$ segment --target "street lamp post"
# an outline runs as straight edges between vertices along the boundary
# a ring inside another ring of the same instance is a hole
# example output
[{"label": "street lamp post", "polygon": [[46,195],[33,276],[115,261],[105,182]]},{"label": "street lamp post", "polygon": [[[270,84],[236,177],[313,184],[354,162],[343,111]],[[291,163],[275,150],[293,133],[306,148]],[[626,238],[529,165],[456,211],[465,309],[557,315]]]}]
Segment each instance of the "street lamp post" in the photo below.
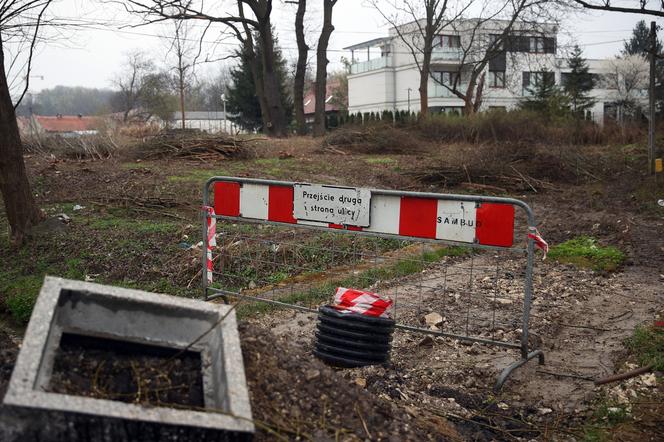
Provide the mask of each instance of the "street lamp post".
[{"label": "street lamp post", "polygon": [[224,122],[224,131],[228,133],[229,133],[228,129],[227,128],[227,124],[226,105],[226,98],[225,93],[223,94],[221,94],[221,99],[223,104]]},{"label": "street lamp post", "polygon": [[407,90],[408,96],[407,94],[408,98],[408,113],[410,114],[411,107],[410,106],[410,94],[412,89],[410,88],[408,88]]}]

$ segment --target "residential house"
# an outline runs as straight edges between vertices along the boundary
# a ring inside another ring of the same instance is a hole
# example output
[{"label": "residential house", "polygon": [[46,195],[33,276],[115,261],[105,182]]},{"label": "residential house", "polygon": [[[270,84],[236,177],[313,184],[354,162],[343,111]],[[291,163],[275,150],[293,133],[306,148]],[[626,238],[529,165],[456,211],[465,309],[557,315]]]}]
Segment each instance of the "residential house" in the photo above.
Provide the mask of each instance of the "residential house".
[{"label": "residential house", "polygon": [[59,136],[67,138],[78,137],[84,135],[93,135],[97,134],[104,121],[97,117],[77,115],[78,116],[67,116],[59,114],[55,116],[47,116],[33,115],[29,117],[20,117],[19,128],[23,136]]},{"label": "residential house", "polygon": [[[328,79],[326,82],[325,105],[325,112],[328,123],[328,126],[333,127],[337,125],[339,114],[346,103],[339,102],[339,99],[343,97],[344,94],[337,94],[338,89],[341,87],[340,82]],[[304,107],[305,121],[308,127],[312,126],[314,121],[316,100],[315,93],[315,84],[312,84],[311,89],[304,95]]]},{"label": "residential house", "polygon": [[[559,86],[569,72],[566,58],[558,57],[557,42],[557,26],[541,22],[535,30],[532,23],[516,22],[509,36],[494,48],[496,52],[490,57],[486,57],[487,49],[504,30],[507,22],[500,20],[490,20],[479,25],[476,19],[460,20],[437,35],[432,53],[431,74],[428,85],[428,107],[431,112],[462,112],[464,101],[447,88],[456,82],[458,90],[465,92],[472,66],[484,57],[489,59],[484,70],[484,84],[480,110],[515,108],[537,82],[550,74]],[[345,48],[351,52],[351,73],[348,78],[348,109],[350,113],[381,112],[385,110],[401,110],[420,111],[419,85],[420,74],[410,49],[403,41],[399,33],[417,44],[418,38],[416,23],[412,22],[389,30],[388,36],[356,44]],[[597,100],[590,112],[591,118],[600,123],[619,98],[608,82],[599,80],[591,95]],[[612,60],[589,60],[590,70],[598,79],[611,74]],[[643,91],[639,91],[639,98],[647,96]]]}]

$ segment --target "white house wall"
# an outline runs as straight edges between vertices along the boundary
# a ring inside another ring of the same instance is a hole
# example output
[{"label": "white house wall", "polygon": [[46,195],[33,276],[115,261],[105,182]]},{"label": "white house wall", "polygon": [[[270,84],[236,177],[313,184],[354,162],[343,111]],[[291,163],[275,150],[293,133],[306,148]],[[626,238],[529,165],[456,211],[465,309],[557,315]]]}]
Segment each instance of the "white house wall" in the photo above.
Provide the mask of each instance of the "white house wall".
[{"label": "white house wall", "polygon": [[[372,66],[387,66],[383,68],[349,75],[349,113],[379,112],[386,110],[407,110],[409,106],[408,89],[410,89],[410,111],[419,111],[420,106],[419,91],[419,71],[408,46],[397,36],[395,30],[391,28],[389,35],[394,37],[391,43],[383,43],[383,52],[390,51],[383,60],[374,56],[371,62]],[[489,85],[488,65],[485,71],[486,79],[481,110],[496,106],[513,109],[523,100],[523,72],[554,71],[557,84],[561,84],[561,73],[568,71],[566,59],[556,59],[555,54],[545,53],[507,52],[506,71],[506,88],[494,88]],[[435,96],[436,88],[441,89],[431,78],[429,84],[429,107],[463,107],[463,101],[449,92],[441,91],[441,96]],[[599,123],[603,122],[604,102],[615,100],[614,91],[597,88],[590,94],[598,101],[591,110],[594,119]],[[458,60],[433,57],[432,70],[454,70],[459,64]],[[591,73],[607,73],[608,60],[588,60]],[[500,32],[500,22],[486,24],[484,31],[486,35]],[[539,31],[550,37],[556,35],[556,29],[553,25],[542,24]],[[463,28],[460,33],[463,47],[467,43]],[[362,60],[363,50],[356,50],[356,60]],[[523,24],[524,29],[532,24]],[[381,52],[371,51],[375,55]]]}]

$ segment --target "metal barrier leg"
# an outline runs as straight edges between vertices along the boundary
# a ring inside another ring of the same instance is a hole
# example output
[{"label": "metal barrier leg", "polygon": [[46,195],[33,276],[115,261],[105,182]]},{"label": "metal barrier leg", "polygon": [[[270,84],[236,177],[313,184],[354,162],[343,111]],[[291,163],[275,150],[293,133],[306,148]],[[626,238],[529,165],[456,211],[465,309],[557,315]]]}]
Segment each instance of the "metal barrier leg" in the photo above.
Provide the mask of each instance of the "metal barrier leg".
[{"label": "metal barrier leg", "polygon": [[499,376],[494,387],[494,391],[497,392],[501,390],[504,383],[511,374],[512,372],[526,363],[533,358],[538,357],[538,361],[539,365],[544,365],[544,353],[540,350],[536,350],[527,354],[526,357],[510,365],[504,369]]}]

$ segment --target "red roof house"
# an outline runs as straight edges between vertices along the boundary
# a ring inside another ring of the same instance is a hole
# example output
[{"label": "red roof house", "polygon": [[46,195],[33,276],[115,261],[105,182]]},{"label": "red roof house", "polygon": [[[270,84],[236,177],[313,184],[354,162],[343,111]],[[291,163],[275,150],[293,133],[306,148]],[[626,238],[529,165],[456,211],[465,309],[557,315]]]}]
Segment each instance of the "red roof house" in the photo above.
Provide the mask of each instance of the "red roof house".
[{"label": "red roof house", "polygon": [[41,127],[45,133],[65,135],[66,134],[87,134],[96,133],[100,123],[100,119],[96,117],[80,116],[67,116],[59,115],[57,116],[34,116],[35,123]]},{"label": "red roof house", "polygon": [[[326,86],[326,93],[325,110],[326,114],[332,114],[337,113],[341,110],[339,104],[334,99],[334,93],[340,86],[339,81],[327,81]],[[313,117],[315,113],[315,105],[316,101],[315,94],[315,85],[304,95],[304,113],[308,118],[306,119],[313,121]]]}]

